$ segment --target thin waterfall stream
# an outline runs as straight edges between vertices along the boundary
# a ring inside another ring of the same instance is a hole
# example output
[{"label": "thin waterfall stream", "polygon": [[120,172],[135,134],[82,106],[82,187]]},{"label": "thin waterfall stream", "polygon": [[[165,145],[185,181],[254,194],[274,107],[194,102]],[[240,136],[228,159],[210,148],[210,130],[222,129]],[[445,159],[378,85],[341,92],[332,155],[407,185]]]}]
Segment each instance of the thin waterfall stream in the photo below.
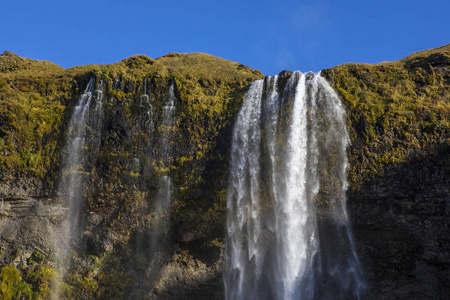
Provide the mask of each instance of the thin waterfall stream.
[{"label": "thin waterfall stream", "polygon": [[153,117],[153,105],[150,103],[148,94],[147,93],[147,83],[148,79],[146,77],[144,80],[144,94],[140,96],[140,102],[139,107],[141,111],[142,115],[142,123],[143,121],[142,127],[145,128],[152,129],[154,124]]},{"label": "thin waterfall stream", "polygon": [[360,263],[356,251],[346,209],[346,190],[348,185],[346,177],[349,138],[346,127],[344,108],[335,92],[319,74],[297,72],[288,78],[275,76],[254,82],[246,94],[233,131],[231,157],[231,171],[227,203],[227,235],[224,279],[226,299],[358,299],[364,284]]},{"label": "thin waterfall stream", "polygon": [[160,176],[159,183],[158,192],[155,205],[155,210],[158,214],[169,209],[172,203],[172,180],[168,174],[168,170],[171,165],[170,158],[172,137],[172,133],[174,124],[175,110],[175,101],[174,84],[172,80],[169,88],[168,99],[162,108],[162,120],[160,126],[160,134],[159,141],[162,165],[163,171],[163,175]]},{"label": "thin waterfall stream", "polygon": [[168,240],[168,232],[170,227],[169,212],[173,199],[173,192],[172,179],[168,173],[171,166],[172,141],[172,137],[175,124],[175,101],[176,101],[174,81],[172,80],[169,87],[167,100],[162,107],[162,111],[161,122],[159,126],[159,136],[158,140],[159,148],[159,169],[160,174],[158,180],[158,187],[153,209],[154,211],[153,226],[150,234],[151,238],[149,250],[151,260],[147,271],[149,276],[154,279],[158,275],[155,271],[159,269],[167,259],[168,252],[166,248]]},{"label": "thin waterfall stream", "polygon": [[103,94],[102,89],[102,81],[99,82],[96,90],[95,87],[94,78],[91,77],[84,91],[78,100],[69,120],[66,134],[67,138],[63,153],[61,181],[58,187],[58,192],[60,196],[66,199],[69,210],[69,218],[62,231],[60,236],[55,238],[54,245],[57,260],[59,265],[58,268],[62,278],[67,272],[69,267],[68,256],[69,250],[74,247],[79,239],[84,226],[85,208],[84,197],[85,185],[84,180],[89,174],[89,170],[86,169],[88,157],[86,150],[93,148],[98,148],[101,140],[100,131],[102,119]]}]

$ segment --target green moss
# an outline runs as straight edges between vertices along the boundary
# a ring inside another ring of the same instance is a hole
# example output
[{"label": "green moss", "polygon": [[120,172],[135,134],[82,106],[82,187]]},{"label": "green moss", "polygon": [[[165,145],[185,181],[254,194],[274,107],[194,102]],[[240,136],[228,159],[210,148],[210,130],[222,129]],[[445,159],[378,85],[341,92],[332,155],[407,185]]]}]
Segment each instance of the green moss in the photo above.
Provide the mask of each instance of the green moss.
[{"label": "green moss", "polygon": [[80,276],[71,274],[65,277],[66,282],[61,285],[60,293],[60,297],[64,299],[70,300],[83,299],[100,299],[102,295],[102,292],[99,288],[97,281],[94,279],[83,276]]},{"label": "green moss", "polygon": [[360,64],[347,64],[335,67],[331,70],[325,70],[321,73],[328,78],[343,100],[347,107],[349,125],[353,146],[350,153],[351,166],[349,176],[352,182],[352,188],[358,189],[360,185],[374,175],[381,172],[387,166],[408,161],[413,153],[420,153],[427,150],[430,144],[449,144],[449,138],[444,134],[449,131],[450,103],[448,99],[450,88],[450,81],[445,72],[436,72],[436,68],[450,64],[450,45],[418,53],[396,62],[388,62],[374,65]]},{"label": "green moss", "polygon": [[6,266],[1,269],[0,274],[0,293],[1,299],[10,300],[20,299],[24,298],[30,300],[33,294],[28,284],[23,281],[22,276],[19,270],[14,267],[10,265],[11,266]]},{"label": "green moss", "polygon": [[256,78],[261,78],[262,74],[257,70],[255,71],[238,63],[229,61],[206,54],[202,53],[180,54],[170,53],[157,59],[156,62],[157,62],[163,65],[173,74],[185,74],[186,77],[199,80],[200,85],[205,88],[211,87],[212,82],[231,82],[235,81],[240,82],[252,82]]},{"label": "green moss", "polygon": [[29,259],[28,259],[27,263],[30,264],[40,263],[44,262],[46,256],[38,251],[34,251]]},{"label": "green moss", "polygon": [[351,107],[355,107],[356,105],[356,97],[350,94],[344,89],[340,87],[337,87],[337,89],[339,92],[343,100],[345,100]]},{"label": "green moss", "polygon": [[26,270],[26,280],[32,288],[33,292],[33,298],[38,300],[42,299],[50,299],[53,295],[55,288],[56,288],[58,275],[56,271],[43,265],[36,265]]}]

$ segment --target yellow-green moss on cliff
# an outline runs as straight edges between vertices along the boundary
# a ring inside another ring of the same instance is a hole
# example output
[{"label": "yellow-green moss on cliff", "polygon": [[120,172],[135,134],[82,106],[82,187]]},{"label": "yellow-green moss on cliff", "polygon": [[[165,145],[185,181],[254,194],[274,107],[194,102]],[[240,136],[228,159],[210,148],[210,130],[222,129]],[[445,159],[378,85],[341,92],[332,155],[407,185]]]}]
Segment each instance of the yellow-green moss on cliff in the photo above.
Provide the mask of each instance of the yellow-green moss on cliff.
[{"label": "yellow-green moss on cliff", "polygon": [[[183,104],[182,117],[188,125],[193,124],[189,129],[193,135],[191,139],[197,139],[204,131],[203,125],[209,123],[208,119],[222,114],[230,93],[239,87],[245,86],[257,78],[261,78],[262,74],[242,65],[202,53],[184,54],[169,54],[156,60],[143,55],[136,55],[113,64],[105,65],[91,65],[75,67],[66,70],[52,63],[22,58],[12,53],[6,52],[0,56],[0,154],[0,169],[4,175],[3,179],[9,182],[8,178],[27,176],[42,178],[46,177],[47,188],[54,188],[54,175],[48,173],[59,159],[59,149],[65,141],[60,132],[68,118],[65,108],[74,104],[86,85],[89,77],[94,76],[97,83],[102,79],[107,85],[107,96],[125,102],[125,109],[129,117],[134,99],[143,93],[144,80],[153,80],[160,92],[165,93],[158,84],[167,84],[168,80],[174,79]],[[112,88],[112,84],[118,79],[126,85],[125,90],[118,88]],[[200,158],[205,145],[201,145],[192,155]],[[203,122],[199,119],[206,118]],[[163,99],[153,99],[159,101]]]},{"label": "yellow-green moss on cliff", "polygon": [[399,61],[382,63],[373,65],[365,64],[346,64],[325,70],[321,73],[327,78],[338,92],[347,107],[350,132],[352,139],[350,177],[353,189],[358,189],[362,182],[375,174],[383,175],[384,167],[394,164],[404,162],[415,156],[419,156],[431,151],[430,147],[449,146],[450,118],[450,45],[441,47],[413,54]]},{"label": "yellow-green moss on cliff", "polygon": [[[241,64],[199,53],[187,54],[171,53],[157,59],[138,54],[114,64],[81,66],[66,70],[50,63],[24,59],[10,53],[0,55],[0,126],[0,195],[24,178],[33,177],[45,182],[49,191],[54,192],[61,171],[59,166],[65,141],[65,132],[71,111],[92,76],[95,80],[95,88],[103,93],[101,129],[86,128],[88,138],[99,136],[96,144],[86,144],[86,159],[83,174],[87,224],[82,234],[87,247],[72,256],[72,266],[60,288],[61,297],[69,299],[84,297],[111,299],[125,297],[133,284],[146,283],[148,257],[138,249],[139,241],[145,249],[155,224],[161,219],[170,219],[171,223],[163,230],[171,239],[170,264],[196,265],[197,253],[213,253],[212,264],[220,265],[229,165],[229,154],[233,120],[242,104],[243,96],[250,83],[264,75]],[[350,152],[350,186],[357,191],[372,176],[383,176],[384,168],[434,151],[436,147],[449,147],[450,110],[449,95],[450,78],[449,45],[425,52],[414,54],[401,61],[374,65],[348,64],[326,70],[322,73],[339,93],[347,108],[352,145]],[[51,264],[9,265],[10,260],[2,266],[2,293],[27,298],[47,297],[54,275]],[[155,212],[159,180],[168,174],[172,179],[174,189],[172,210],[159,214]],[[172,86],[176,98],[174,124],[163,124],[164,107]],[[169,131],[171,136],[168,150],[161,146],[161,136]],[[148,119],[151,106],[154,119],[153,125]]]},{"label": "yellow-green moss on cliff", "polygon": [[[86,140],[90,141],[100,135],[97,146],[92,143],[85,143],[86,158],[82,174],[85,188],[83,195],[87,209],[96,221],[87,224],[84,234],[90,246],[73,257],[73,267],[59,286],[60,297],[67,299],[78,299],[83,296],[109,299],[119,297],[132,283],[129,273],[124,272],[117,248],[130,250],[131,237],[137,232],[150,232],[160,217],[154,210],[160,176],[170,174],[174,185],[174,204],[170,215],[172,227],[163,229],[177,241],[186,234],[207,244],[221,234],[224,213],[225,187],[228,174],[227,140],[234,116],[240,106],[245,89],[255,80],[264,77],[261,73],[240,64],[200,53],[186,54],[170,54],[155,60],[143,55],[136,55],[113,64],[80,66],[66,70],[50,63],[21,58],[14,54],[6,53],[0,56],[0,135],[0,169],[2,176],[0,182],[0,196],[12,197],[26,195],[54,194],[61,175],[61,166],[66,139],[65,135],[71,112],[90,79],[94,78],[95,90],[102,90],[102,124],[98,130],[87,126]],[[38,264],[43,270],[25,263],[5,266],[5,293],[32,299],[48,298],[49,282],[44,275],[51,274],[47,265]],[[162,124],[163,107],[168,100],[171,85],[176,96],[174,124],[168,127]],[[161,135],[170,130],[169,152],[162,156]],[[149,262],[138,262],[137,253],[126,253],[131,257],[129,263],[138,271]],[[155,122],[151,125],[146,114],[151,106]],[[23,283],[24,291],[17,290],[17,280]],[[55,200],[64,204],[64,196]],[[10,280],[15,280],[11,289]]]}]

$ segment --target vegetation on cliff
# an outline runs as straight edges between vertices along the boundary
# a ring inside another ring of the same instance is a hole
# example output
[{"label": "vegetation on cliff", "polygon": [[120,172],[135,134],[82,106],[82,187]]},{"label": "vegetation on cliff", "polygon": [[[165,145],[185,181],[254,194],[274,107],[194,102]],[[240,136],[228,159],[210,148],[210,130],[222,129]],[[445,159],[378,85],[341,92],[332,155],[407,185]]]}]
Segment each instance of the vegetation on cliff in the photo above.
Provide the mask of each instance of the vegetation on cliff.
[{"label": "vegetation on cliff", "polygon": [[[155,214],[154,207],[158,191],[158,180],[167,173],[175,180],[174,203],[170,216],[172,229],[166,228],[170,240],[185,242],[201,239],[200,247],[217,247],[217,237],[221,235],[223,228],[225,189],[227,181],[228,153],[227,141],[233,118],[240,106],[245,88],[263,75],[241,64],[199,53],[187,54],[169,54],[155,60],[143,55],[137,55],[111,65],[89,65],[65,70],[50,63],[30,60],[5,52],[0,58],[5,67],[0,75],[1,88],[0,93],[0,144],[3,155],[0,160],[2,175],[0,191],[4,197],[47,194],[53,197],[61,176],[61,160],[64,155],[65,131],[72,110],[91,77],[95,79],[95,93],[103,93],[103,114],[100,129],[87,127],[86,159],[82,173],[85,188],[83,192],[90,215],[82,239],[86,245],[73,259],[71,272],[65,276],[65,284],[59,288],[61,295],[68,299],[75,298],[82,294],[91,297],[118,297],[132,282],[122,269],[118,255],[130,257],[128,262],[137,273],[144,272],[148,262],[143,262],[142,249],[135,249],[135,236],[141,233],[147,235],[159,220],[168,217]],[[173,86],[176,99],[176,115],[168,154],[163,152],[161,143],[163,107],[168,99],[171,86]],[[174,264],[192,264],[188,249],[178,249],[183,255],[176,254]],[[23,274],[33,264],[18,264],[18,258],[13,265]],[[35,293],[33,283],[23,276],[24,283]],[[14,262],[5,254],[1,260],[6,264]],[[60,195],[58,201],[64,205],[64,195]],[[62,220],[53,220],[56,225]]]},{"label": "vegetation on cliff", "polygon": [[[72,267],[60,289],[65,298],[120,298],[133,292],[133,283],[147,280],[149,254],[138,249],[148,247],[149,232],[161,218],[170,218],[172,227],[165,229],[170,241],[170,255],[161,273],[187,281],[195,274],[196,283],[212,284],[204,278],[219,277],[229,166],[228,158],[233,120],[240,107],[244,92],[253,81],[263,77],[261,73],[240,64],[200,53],[186,54],[171,53],[157,59],[138,54],[111,65],[90,65],[64,69],[51,63],[26,59],[6,51],[0,58],[0,194],[1,198],[50,195],[64,205],[64,195],[54,195],[60,178],[66,126],[73,108],[91,77],[95,79],[96,89],[103,93],[103,115],[99,132],[89,127],[87,132],[92,143],[87,143],[87,157],[83,172],[85,185],[86,227],[77,249],[72,256]],[[384,176],[385,169],[415,158],[448,150],[450,143],[450,45],[413,54],[400,61],[375,64],[346,64],[322,71],[346,104],[351,138],[349,181],[352,192],[357,192],[371,179]],[[38,299],[48,297],[56,272],[50,255],[33,256],[34,250],[16,257],[10,254],[19,246],[0,237],[1,297]],[[175,188],[173,205],[169,215],[157,215],[154,211],[160,177],[168,174],[173,178]],[[163,130],[162,113],[172,85],[176,98],[176,111],[169,151],[165,154],[159,142]],[[61,219],[51,219],[49,223],[57,227]],[[159,288],[160,292],[176,283],[171,282]]]},{"label": "vegetation on cliff", "polygon": [[347,107],[349,127],[351,132],[352,146],[350,156],[350,173],[349,178],[352,190],[358,190],[362,184],[376,174],[382,177],[385,168],[394,164],[403,163],[413,158],[436,152],[437,148],[450,147],[450,44],[442,47],[416,53],[396,62],[385,62],[373,65],[365,64],[344,64],[321,72],[339,93]]},{"label": "vegetation on cliff", "polygon": [[363,298],[372,299],[445,299],[450,293],[447,282],[450,259],[449,237],[448,233],[450,222],[449,215],[450,131],[450,44],[442,47],[415,53],[399,61],[376,64],[349,64],[338,66],[323,72],[339,93],[346,106],[352,142],[349,154],[350,159],[348,205],[355,232],[360,258],[365,268],[369,287]]},{"label": "vegetation on cliff", "polygon": [[[171,78],[177,78],[178,90],[189,96],[182,99],[189,103],[189,107],[197,116],[200,112],[207,111],[212,114],[223,106],[221,99],[238,87],[247,85],[256,78],[260,78],[262,74],[242,65],[201,53],[185,54],[169,54],[156,60],[142,55],[137,55],[111,65],[92,65],[76,67],[66,70],[49,62],[39,61],[23,58],[6,51],[0,58],[0,144],[1,148],[0,167],[2,171],[4,184],[14,181],[28,174],[40,178],[44,177],[59,159],[58,150],[63,138],[60,133],[63,117],[67,118],[66,107],[71,105],[81,93],[90,76],[94,76],[99,80],[109,81],[110,86],[114,80],[119,79],[124,86],[126,82],[126,92],[117,87],[107,95],[124,101],[128,104],[144,78],[152,78],[163,83]],[[48,177],[48,189],[54,189],[54,182]],[[22,187],[32,193],[33,187]],[[212,106],[212,110],[207,110],[206,106]]]}]

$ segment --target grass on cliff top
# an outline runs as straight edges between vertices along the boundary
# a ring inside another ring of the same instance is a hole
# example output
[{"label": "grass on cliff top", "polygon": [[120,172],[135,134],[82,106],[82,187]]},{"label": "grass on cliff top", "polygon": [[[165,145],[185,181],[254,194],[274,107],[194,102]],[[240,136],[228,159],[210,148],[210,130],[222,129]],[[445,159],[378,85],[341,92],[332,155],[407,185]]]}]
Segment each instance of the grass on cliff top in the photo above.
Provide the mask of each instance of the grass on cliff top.
[{"label": "grass on cliff top", "polygon": [[322,72],[330,81],[347,107],[350,132],[354,146],[350,154],[351,166],[349,175],[353,188],[365,177],[384,173],[382,167],[405,162],[416,155],[426,155],[427,151],[431,151],[440,145],[450,145],[450,44],[441,47],[414,53],[399,61],[374,64],[348,64],[340,65]]},{"label": "grass on cliff top", "polygon": [[186,74],[201,79],[210,79],[216,81],[223,81],[227,82],[234,81],[245,81],[249,78],[254,79],[262,78],[263,74],[258,70],[254,70],[239,63],[230,61],[207,54],[201,53],[182,54],[170,53],[156,59],[157,62],[160,63],[166,67],[172,72]]},{"label": "grass on cliff top", "polygon": [[441,54],[450,57],[450,44],[448,44],[443,46],[426,50],[416,52],[409,55],[403,59],[399,60],[402,62],[411,62],[409,61],[424,59],[434,54]]},{"label": "grass on cliff top", "polygon": [[445,60],[450,61],[450,44],[439,47],[421,51],[415,52],[405,57],[405,58],[394,61],[385,61],[378,63],[371,64],[367,63],[347,63],[340,65],[335,66],[331,69],[347,67],[356,67],[360,68],[365,67],[378,67],[382,66],[392,68],[402,68],[409,65],[415,65],[424,66],[423,63],[427,63],[432,57],[439,57]]},{"label": "grass on cliff top", "polygon": [[0,154],[0,170],[13,170],[33,173],[43,176],[57,147],[56,140],[66,105],[78,97],[80,90],[90,76],[95,75],[98,79],[113,80],[119,76],[125,82],[139,82],[145,77],[177,77],[177,84],[184,99],[191,106],[185,111],[193,116],[202,115],[206,102],[214,106],[214,110],[207,110],[212,114],[221,109],[229,92],[237,86],[242,87],[263,76],[260,72],[237,63],[202,53],[182,54],[168,54],[155,60],[145,55],[135,55],[114,64],[78,66],[66,69],[49,62],[24,58],[6,51],[0,57]]},{"label": "grass on cliff top", "polygon": [[236,82],[252,81],[264,77],[260,71],[252,69],[239,63],[230,61],[207,54],[201,53],[180,54],[176,53],[169,53],[155,60],[145,55],[135,55],[116,63],[105,65],[94,65],[75,67],[68,70],[76,73],[84,71],[88,68],[105,73],[108,77],[120,75],[126,77],[141,77],[149,74],[154,75],[160,75],[164,77],[175,75],[180,75],[186,78],[206,81],[225,82],[231,83]]},{"label": "grass on cliff top", "polygon": [[0,55],[0,76],[6,77],[7,76],[27,75],[38,76],[50,73],[57,73],[63,71],[65,69],[53,63],[47,61],[43,61],[35,60],[27,58],[23,58],[11,52],[6,51]]},{"label": "grass on cliff top", "polygon": [[164,77],[173,74],[181,74],[185,76],[197,79],[208,80],[219,82],[230,82],[254,80],[263,78],[263,74],[258,70],[254,70],[241,64],[203,53],[194,53],[186,54],[170,53],[158,58],[155,60],[145,55],[135,55],[116,63],[101,65],[93,64],[89,65],[77,66],[67,69],[65,69],[51,62],[35,60],[21,57],[11,52],[5,51],[0,57],[0,77],[9,79],[21,77],[74,77],[81,74],[91,72],[99,72],[108,73],[114,76],[120,75],[125,77],[139,77],[140,75],[157,74]]}]

